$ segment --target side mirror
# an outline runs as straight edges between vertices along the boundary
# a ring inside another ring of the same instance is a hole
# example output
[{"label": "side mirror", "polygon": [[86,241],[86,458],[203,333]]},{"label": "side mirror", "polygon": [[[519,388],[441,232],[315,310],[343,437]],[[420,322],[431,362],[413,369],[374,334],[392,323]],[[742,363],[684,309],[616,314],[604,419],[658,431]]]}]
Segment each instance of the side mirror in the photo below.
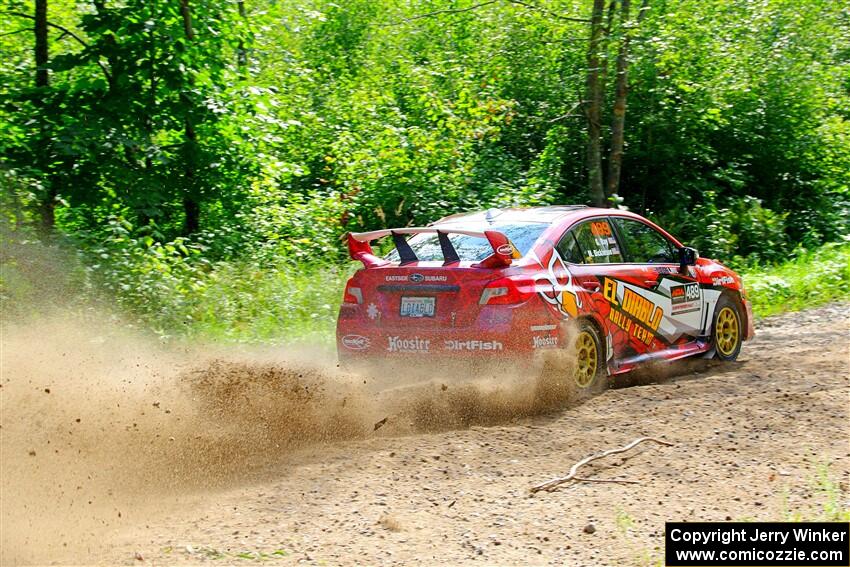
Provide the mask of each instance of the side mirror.
[{"label": "side mirror", "polygon": [[699,256],[698,252],[695,248],[687,247],[679,248],[679,258],[680,270],[683,271],[687,266],[691,266],[695,265]]}]

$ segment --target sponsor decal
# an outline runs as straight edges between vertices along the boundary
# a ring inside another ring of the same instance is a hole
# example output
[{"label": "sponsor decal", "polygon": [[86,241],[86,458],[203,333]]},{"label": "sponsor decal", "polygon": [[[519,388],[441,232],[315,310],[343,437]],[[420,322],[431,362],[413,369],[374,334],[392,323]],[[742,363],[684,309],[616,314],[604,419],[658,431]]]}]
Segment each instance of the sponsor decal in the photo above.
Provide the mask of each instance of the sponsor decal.
[{"label": "sponsor decal", "polygon": [[[569,316],[574,318],[578,316],[578,310],[583,306],[581,298],[577,294],[570,290],[572,286],[572,276],[556,251],[552,251],[545,274],[535,274],[535,279],[538,289],[542,289],[540,296],[545,302],[555,307],[561,315]],[[547,291],[547,287],[551,287],[551,291]]]},{"label": "sponsor decal", "polygon": [[544,336],[533,336],[532,339],[533,348],[550,348],[558,346],[558,336],[550,335]]},{"label": "sponsor decal", "polygon": [[670,290],[671,298],[672,313],[679,314],[698,310],[701,293],[698,283],[689,283],[687,284],[671,286]]},{"label": "sponsor decal", "polygon": [[465,340],[444,340],[444,349],[452,351],[499,351],[503,350],[503,346],[501,342],[497,341]]},{"label": "sponsor decal", "polygon": [[408,281],[412,283],[433,282],[446,282],[449,278],[445,275],[426,275],[418,273],[414,273],[412,274],[398,274],[388,275],[385,277],[385,281],[390,282],[406,282]]},{"label": "sponsor decal", "polygon": [[712,280],[713,285],[717,286],[721,286],[730,285],[734,284],[734,279],[730,276],[724,276],[720,277],[713,277]]},{"label": "sponsor decal", "polygon": [[657,331],[663,317],[663,312],[662,308],[637,293],[631,289],[624,287],[621,301],[617,299],[618,281],[607,278],[604,278],[603,285],[603,295],[612,305],[622,310],[640,323],[646,326],[653,331]]},{"label": "sponsor decal", "polygon": [[594,257],[608,257],[614,255],[620,255],[619,247],[612,246],[609,248],[592,250],[588,251],[588,255],[591,259]]},{"label": "sponsor decal", "polygon": [[423,353],[430,352],[430,340],[417,337],[407,338],[403,338],[396,336],[388,337],[388,346],[387,350],[390,352]]},{"label": "sponsor decal", "polygon": [[530,330],[533,331],[551,331],[557,329],[557,325],[551,324],[545,324],[543,325],[534,325],[530,326]]},{"label": "sponsor decal", "polygon": [[[628,287],[623,286],[621,298],[617,298],[620,287],[617,281],[609,278],[603,278],[602,294],[612,307],[609,313],[609,320],[639,341],[645,344],[650,345],[663,318],[663,309],[651,301],[643,297]],[[631,317],[632,321],[626,320],[625,315]]]},{"label": "sponsor decal", "polygon": [[512,244],[503,244],[497,248],[496,252],[501,255],[512,256],[514,251]]},{"label": "sponsor decal", "polygon": [[590,228],[591,232],[594,236],[609,237],[613,237],[612,231],[610,226],[607,221],[595,221],[590,223]]},{"label": "sponsor decal", "polygon": [[376,304],[370,303],[367,308],[367,315],[370,320],[374,320],[380,316],[380,312]]},{"label": "sponsor decal", "polygon": [[627,333],[631,332],[632,321],[621,312],[612,308],[609,312],[609,320],[611,321],[618,327]]},{"label": "sponsor decal", "polygon": [[594,239],[596,248],[592,250],[587,251],[586,261],[592,264],[595,258],[603,258],[605,263],[611,261],[611,256],[620,256],[621,253],[619,249],[610,224],[606,220],[600,221],[593,221],[589,223],[590,231]]},{"label": "sponsor decal", "polygon": [[345,347],[351,350],[363,350],[370,347],[370,339],[361,335],[351,334],[343,337],[341,341]]}]

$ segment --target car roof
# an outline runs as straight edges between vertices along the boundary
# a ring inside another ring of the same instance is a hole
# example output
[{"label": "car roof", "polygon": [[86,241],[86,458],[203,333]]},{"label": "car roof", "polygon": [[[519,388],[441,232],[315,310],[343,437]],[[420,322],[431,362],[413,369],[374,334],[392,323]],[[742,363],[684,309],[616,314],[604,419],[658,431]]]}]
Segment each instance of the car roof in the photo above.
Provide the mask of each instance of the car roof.
[{"label": "car roof", "polygon": [[451,215],[434,222],[430,226],[444,225],[459,228],[478,230],[486,229],[487,225],[500,224],[528,224],[537,223],[549,225],[540,236],[537,243],[549,241],[551,246],[565,228],[587,219],[604,216],[631,218],[650,225],[661,232],[678,246],[682,245],[680,241],[663,229],[638,214],[622,209],[599,208],[580,205],[554,205],[552,206],[532,207],[492,208],[487,210]]},{"label": "car roof", "polygon": [[566,216],[580,211],[585,213],[594,210],[582,205],[555,205],[551,206],[531,207],[493,208],[485,210],[466,213],[460,213],[448,216],[431,223],[431,226],[443,224],[460,225],[474,225],[486,223],[509,223],[513,222],[524,223],[541,223],[550,224],[562,219]]}]

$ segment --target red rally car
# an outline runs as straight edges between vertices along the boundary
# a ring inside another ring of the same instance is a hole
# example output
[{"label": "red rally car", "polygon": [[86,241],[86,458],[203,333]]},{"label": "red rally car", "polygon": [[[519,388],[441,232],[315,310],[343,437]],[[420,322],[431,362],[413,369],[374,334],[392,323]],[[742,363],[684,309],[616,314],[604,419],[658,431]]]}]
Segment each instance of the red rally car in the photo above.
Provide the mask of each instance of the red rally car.
[{"label": "red rally car", "polygon": [[[391,229],[348,234],[350,256],[364,264],[347,283],[337,325],[337,347],[341,362],[441,357],[486,359],[529,358],[546,349],[568,349],[577,362],[571,371],[578,388],[589,389],[605,384],[608,376],[624,373],[647,361],[673,360],[698,354],[734,361],[744,341],[754,336],[752,311],[738,274],[716,261],[706,259],[645,218],[627,211],[576,206],[550,206],[534,208],[495,209],[446,217],[426,227]],[[389,236],[396,248],[383,258],[374,254],[369,242]]]}]

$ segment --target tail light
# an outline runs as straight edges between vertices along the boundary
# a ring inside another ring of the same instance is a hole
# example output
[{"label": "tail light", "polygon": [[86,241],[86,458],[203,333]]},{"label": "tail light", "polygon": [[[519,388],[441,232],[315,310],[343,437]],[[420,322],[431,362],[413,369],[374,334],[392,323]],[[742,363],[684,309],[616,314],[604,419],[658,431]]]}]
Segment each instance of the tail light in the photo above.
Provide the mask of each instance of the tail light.
[{"label": "tail light", "polygon": [[363,300],[362,291],[360,287],[356,287],[352,285],[353,280],[349,280],[346,285],[343,298],[343,303],[352,304],[362,304]]},{"label": "tail light", "polygon": [[534,293],[535,287],[533,279],[522,277],[503,277],[490,282],[483,291],[479,303],[481,305],[510,305],[522,303],[531,298]]}]

